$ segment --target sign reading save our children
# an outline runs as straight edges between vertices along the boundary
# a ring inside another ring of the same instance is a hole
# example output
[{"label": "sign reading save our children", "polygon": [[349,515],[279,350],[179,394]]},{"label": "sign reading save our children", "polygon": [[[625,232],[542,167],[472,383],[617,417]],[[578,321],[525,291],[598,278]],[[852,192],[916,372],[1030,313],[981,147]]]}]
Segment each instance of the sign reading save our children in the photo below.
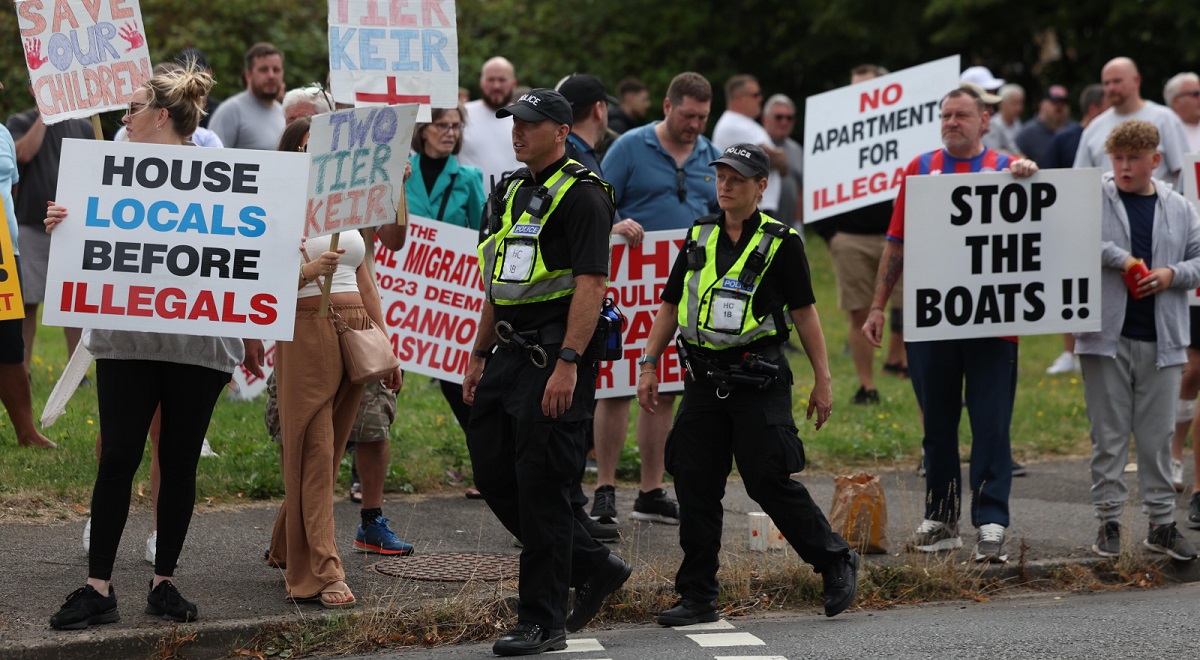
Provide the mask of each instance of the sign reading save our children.
[{"label": "sign reading save our children", "polygon": [[217,336],[291,340],[294,327],[297,274],[304,205],[295,183],[307,175],[309,158],[303,154],[245,150],[224,150],[88,140],[64,140],[62,155],[63,170],[55,200],[69,212],[52,234],[43,319],[49,325]]},{"label": "sign reading save our children", "polygon": [[125,108],[134,92],[150,75],[152,68],[138,0],[16,0],[18,26],[34,96],[42,119],[47,124]]},{"label": "sign reading save our children", "polygon": [[329,0],[328,44],[331,87],[337,102],[362,106],[420,103],[419,121],[430,122],[430,107],[455,108],[458,102],[458,58],[456,16],[456,3],[451,0]]},{"label": "sign reading save our children", "polygon": [[805,105],[804,156],[804,220],[813,222],[873,204],[895,199],[905,166],[917,154],[940,147],[940,99],[959,84],[959,59],[956,55],[809,97]]},{"label": "sign reading save our children", "polygon": [[307,150],[313,161],[308,176],[307,208],[305,213],[304,235],[310,237],[394,223],[403,197],[404,178],[417,110],[416,104],[343,110],[313,117]]},{"label": "sign reading save our children", "polygon": [[1101,198],[1099,169],[1045,170],[1029,178],[1016,179],[1008,172],[995,173],[911,176],[907,178],[904,238],[904,277],[905,341],[917,341],[1093,331],[1100,330],[1100,226]]}]

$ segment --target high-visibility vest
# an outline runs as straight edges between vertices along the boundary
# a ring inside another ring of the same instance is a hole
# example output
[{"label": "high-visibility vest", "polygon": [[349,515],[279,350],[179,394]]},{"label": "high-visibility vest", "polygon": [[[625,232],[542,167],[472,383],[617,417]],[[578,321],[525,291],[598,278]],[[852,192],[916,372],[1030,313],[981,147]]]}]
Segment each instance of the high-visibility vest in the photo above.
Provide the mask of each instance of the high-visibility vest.
[{"label": "high-visibility vest", "polygon": [[684,249],[703,250],[703,264],[688,271],[678,310],[678,324],[683,340],[706,349],[717,350],[748,344],[755,340],[777,334],[789,322],[781,310],[772,310],[762,317],[754,316],[753,296],[758,293],[763,277],[786,236],[795,233],[792,229],[760,212],[760,223],[742,253],[725,274],[718,276],[716,258],[719,235],[722,229],[717,223],[718,215],[711,215],[697,220],[690,230]]},{"label": "high-visibility vest", "polygon": [[[575,290],[575,282],[571,268],[550,271],[545,263],[540,238],[546,223],[552,220],[555,211],[569,189],[582,179],[587,178],[602,186],[609,196],[613,196],[612,187],[576,161],[568,159],[565,165],[546,180],[544,186],[543,204],[547,204],[538,217],[533,214],[530,206],[520,211],[520,216],[514,222],[514,202],[517,191],[528,179],[524,177],[513,179],[506,189],[503,212],[498,229],[487,237],[479,246],[479,261],[488,299],[496,305],[513,305],[551,300],[571,295]],[[540,196],[535,192],[530,201],[536,203],[533,198]]]}]

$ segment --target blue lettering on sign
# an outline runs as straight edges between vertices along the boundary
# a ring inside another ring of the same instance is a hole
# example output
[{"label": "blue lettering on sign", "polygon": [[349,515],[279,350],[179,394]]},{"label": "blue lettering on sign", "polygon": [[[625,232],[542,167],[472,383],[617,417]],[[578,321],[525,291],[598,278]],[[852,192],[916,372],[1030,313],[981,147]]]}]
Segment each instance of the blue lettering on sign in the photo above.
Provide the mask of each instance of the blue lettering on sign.
[{"label": "blue lettering on sign", "polygon": [[731,278],[727,277],[723,279],[722,288],[738,290],[750,293],[754,291],[755,285],[745,286],[736,278]]},{"label": "blue lettering on sign", "polygon": [[332,70],[341,70],[344,64],[346,69],[352,71],[358,69],[353,58],[348,54],[347,49],[356,32],[356,28],[349,28],[343,36],[338,26],[329,26],[329,38],[330,65]]},{"label": "blue lettering on sign", "polygon": [[540,225],[520,224],[514,227],[513,232],[515,234],[532,235],[536,235],[540,233]]}]

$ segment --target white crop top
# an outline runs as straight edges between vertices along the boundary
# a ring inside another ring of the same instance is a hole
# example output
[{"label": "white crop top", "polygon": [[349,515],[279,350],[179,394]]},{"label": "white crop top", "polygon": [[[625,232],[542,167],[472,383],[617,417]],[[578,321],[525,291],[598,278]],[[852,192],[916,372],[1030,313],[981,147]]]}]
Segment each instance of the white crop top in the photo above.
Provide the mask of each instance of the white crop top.
[{"label": "white crop top", "polygon": [[[338,247],[346,250],[340,257],[338,268],[334,274],[330,293],[359,292],[356,275],[357,268],[362,264],[365,257],[365,243],[360,233],[355,230],[341,232]],[[332,234],[307,239],[305,249],[310,259],[316,259],[329,248]],[[320,286],[325,277],[318,277],[318,279],[307,284],[298,291],[298,298],[317,296],[322,295]]]}]

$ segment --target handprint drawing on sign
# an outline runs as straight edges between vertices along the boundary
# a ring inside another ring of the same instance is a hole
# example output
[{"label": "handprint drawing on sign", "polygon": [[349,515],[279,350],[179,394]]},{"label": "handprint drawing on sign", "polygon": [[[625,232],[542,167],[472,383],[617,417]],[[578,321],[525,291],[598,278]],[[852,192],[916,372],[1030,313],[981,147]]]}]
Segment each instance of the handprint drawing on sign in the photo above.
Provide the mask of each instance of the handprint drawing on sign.
[{"label": "handprint drawing on sign", "polygon": [[130,45],[124,52],[130,52],[144,45],[145,41],[144,37],[138,30],[137,22],[133,21],[124,25],[118,32],[119,36],[123,39],[127,41]]},{"label": "handprint drawing on sign", "polygon": [[24,45],[27,63],[30,70],[35,70],[41,67],[49,59],[41,55],[41,44],[39,39],[31,37],[25,40]]}]

